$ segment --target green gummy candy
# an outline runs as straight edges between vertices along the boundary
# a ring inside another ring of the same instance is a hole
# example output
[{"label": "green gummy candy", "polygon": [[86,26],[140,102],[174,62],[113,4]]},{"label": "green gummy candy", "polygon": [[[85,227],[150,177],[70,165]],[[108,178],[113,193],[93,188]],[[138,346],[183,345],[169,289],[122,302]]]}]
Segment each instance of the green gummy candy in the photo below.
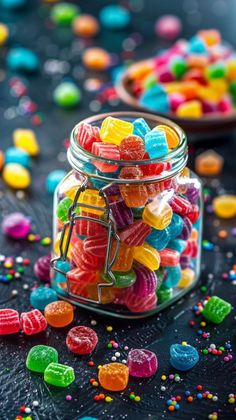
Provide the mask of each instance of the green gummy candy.
[{"label": "green gummy candy", "polygon": [[224,319],[230,312],[232,308],[231,304],[224,300],[216,296],[212,296],[208,301],[204,307],[202,314],[206,319],[216,324],[220,324]]},{"label": "green gummy candy", "polygon": [[80,9],[75,5],[71,3],[62,3],[55,5],[52,9],[52,11],[51,16],[54,22],[60,25],[70,25],[76,16],[80,13]]},{"label": "green gummy candy", "polygon": [[33,347],[32,347],[27,356],[26,363],[27,368],[32,371],[41,373],[44,372],[48,365],[53,362],[58,362],[58,354],[57,350],[52,347],[44,345],[37,345]]},{"label": "green gummy candy", "polygon": [[157,80],[155,76],[151,75],[152,76],[149,76],[145,79],[144,86],[145,89],[149,89],[151,87],[156,85],[157,84]]},{"label": "green gummy candy", "polygon": [[226,74],[226,69],[224,64],[222,63],[218,63],[210,66],[207,70],[207,75],[209,79],[213,79],[224,78]]},{"label": "green gummy candy", "polygon": [[159,268],[159,269],[155,271],[156,276],[157,280],[157,284],[156,293],[159,290],[163,282],[164,276],[164,270],[161,268]]},{"label": "green gummy candy", "polygon": [[186,61],[181,58],[177,58],[173,60],[171,64],[171,71],[175,76],[178,79],[182,77],[185,73],[187,70],[187,65]]},{"label": "green gummy candy", "polygon": [[75,106],[80,102],[81,98],[81,94],[79,89],[74,83],[70,82],[62,82],[62,83],[58,85],[54,91],[53,96],[55,103],[59,106],[63,108],[71,108]]},{"label": "green gummy candy", "polygon": [[50,363],[44,372],[44,381],[48,383],[49,384],[60,387],[66,387],[70,385],[75,379],[74,369],[72,367],[65,365],[57,363]]},{"label": "green gummy candy", "polygon": [[[60,201],[57,207],[57,216],[59,220],[63,223],[66,223],[64,222],[68,221],[68,212],[73,202],[69,197],[65,197],[64,199]],[[79,214],[79,207],[76,207],[76,214]]]},{"label": "green gummy candy", "polygon": [[[114,287],[119,288],[123,288],[131,286],[135,283],[136,279],[136,275],[134,271],[134,270],[131,269],[130,271],[126,272],[118,272],[114,271],[113,273],[116,279],[116,284],[115,282]],[[111,282],[111,278],[103,273],[102,275],[102,279],[106,281]]]},{"label": "green gummy candy", "polygon": [[173,289],[171,288],[165,288],[161,287],[157,292],[158,302],[160,304],[165,302],[171,299],[171,298],[173,294]]}]

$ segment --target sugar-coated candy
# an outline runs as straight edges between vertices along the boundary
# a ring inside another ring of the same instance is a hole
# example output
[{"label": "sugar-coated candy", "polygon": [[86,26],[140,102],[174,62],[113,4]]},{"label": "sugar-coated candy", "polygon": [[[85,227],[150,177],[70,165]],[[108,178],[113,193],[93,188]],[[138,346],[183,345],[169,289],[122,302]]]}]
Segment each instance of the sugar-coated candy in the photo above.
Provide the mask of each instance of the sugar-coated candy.
[{"label": "sugar-coated candy", "polygon": [[70,303],[62,301],[57,301],[49,304],[45,307],[44,314],[47,321],[49,325],[60,328],[68,325],[73,321],[74,315],[73,307]]},{"label": "sugar-coated candy", "polygon": [[77,5],[70,3],[63,3],[65,2],[57,4],[52,8],[51,13],[51,17],[54,22],[59,25],[63,25],[67,26],[71,24],[80,11]]},{"label": "sugar-coated candy", "polygon": [[187,246],[187,242],[181,239],[173,239],[175,240],[171,240],[168,244],[168,248],[178,251],[181,254],[186,247]]},{"label": "sugar-coated candy", "polygon": [[[101,209],[101,210],[93,208],[94,207],[101,207],[101,208],[105,207],[105,201],[103,197],[101,196],[97,190],[90,189],[86,189],[86,190],[81,192],[78,199],[80,206],[82,203],[81,210],[87,212],[97,215],[101,215],[105,212]],[[92,208],[84,206],[87,205],[92,206]]]},{"label": "sugar-coated candy", "polygon": [[100,140],[99,128],[85,123],[80,123],[77,128],[76,137],[78,142],[85,150],[92,151],[92,146],[94,142],[99,142]]},{"label": "sugar-coated candy", "polygon": [[84,326],[77,326],[69,330],[66,339],[66,344],[69,350],[74,353],[76,354],[83,355],[90,354],[95,348],[98,342],[98,338],[96,332],[92,329],[88,327]]},{"label": "sugar-coated candy", "polygon": [[99,24],[96,18],[91,15],[87,14],[83,14],[79,16],[78,16],[74,19],[72,24],[73,26],[73,30],[74,34],[86,38],[90,38],[96,35],[99,31]]},{"label": "sugar-coated candy", "polygon": [[229,219],[235,217],[236,213],[236,195],[222,195],[213,199],[213,200],[212,204],[214,213],[219,217],[225,219]]},{"label": "sugar-coated candy", "polygon": [[160,250],[164,249],[167,245],[169,243],[170,239],[168,228],[162,230],[158,230],[154,228],[153,227],[150,233],[147,237],[145,241],[154,248],[159,251]]},{"label": "sugar-coated candy", "polygon": [[131,349],[128,354],[127,363],[129,370],[129,374],[134,377],[142,378],[146,378],[151,376],[155,374],[157,372],[158,366],[158,361],[156,356],[155,353],[149,350],[145,349]]},{"label": "sugar-coated candy", "polygon": [[75,378],[74,369],[70,366],[52,362],[47,367],[44,372],[44,381],[49,384],[52,385],[60,387],[67,387],[72,383],[74,382]]},{"label": "sugar-coated candy", "polygon": [[113,30],[119,30],[125,28],[130,23],[131,17],[129,10],[117,4],[113,4],[103,7],[102,9],[99,16],[101,23],[105,28]]},{"label": "sugar-coated candy", "polygon": [[12,163],[16,163],[21,165],[24,167],[29,168],[30,166],[30,158],[29,153],[22,149],[15,147],[10,147],[12,148],[8,148],[5,153],[5,164]]},{"label": "sugar-coated candy", "polygon": [[47,287],[40,287],[35,289],[31,292],[30,299],[30,303],[32,307],[43,311],[48,304],[57,300],[57,296],[56,291],[52,289]]},{"label": "sugar-coated candy", "polygon": [[29,172],[26,168],[19,164],[15,163],[9,163],[4,166],[3,173],[2,172],[3,179],[8,186],[14,189],[24,189],[28,188],[31,182],[31,177]]},{"label": "sugar-coated candy", "polygon": [[144,297],[154,293],[157,287],[157,277],[155,271],[151,270],[145,266],[141,264],[135,262],[134,271],[136,275],[136,280],[132,288],[133,291],[137,296]]},{"label": "sugar-coated candy", "polygon": [[148,153],[151,159],[158,158],[165,156],[168,152],[168,145],[166,135],[164,131],[163,130],[159,130],[157,126],[156,128],[149,132],[145,135],[145,142],[146,150]]},{"label": "sugar-coated candy", "polygon": [[146,224],[141,220],[137,220],[131,225],[126,228],[119,233],[120,240],[126,244],[130,246],[137,246],[142,245],[146,238],[149,234],[151,231],[151,227]]},{"label": "sugar-coated candy", "polygon": [[186,344],[187,345],[176,344],[172,344],[170,348],[170,362],[173,367],[178,370],[182,371],[186,371],[193,368],[198,362],[199,360],[199,356],[198,352],[193,346]]},{"label": "sugar-coated candy", "polygon": [[48,193],[53,194],[58,185],[66,175],[66,172],[63,170],[58,169],[58,170],[51,171],[48,175],[46,179],[46,189]]},{"label": "sugar-coated candy", "polygon": [[180,140],[178,135],[174,129],[166,125],[159,125],[153,130],[163,131],[165,134],[166,139],[167,143],[169,149],[172,149],[176,148],[179,144]]},{"label": "sugar-coated candy", "polygon": [[2,232],[8,236],[15,239],[20,239],[24,238],[29,234],[31,227],[31,222],[30,218],[22,214],[23,213],[12,213],[4,217],[2,223]]},{"label": "sugar-coated candy", "polygon": [[30,156],[36,156],[38,155],[40,150],[39,147],[38,143],[37,138],[33,130],[29,129],[15,129],[13,132],[13,141],[16,148],[22,149],[26,151]]},{"label": "sugar-coated candy", "polygon": [[39,66],[39,61],[38,57],[35,52],[27,48],[20,47],[10,49],[7,55],[6,59],[7,65],[10,70],[19,72],[24,73],[32,73],[38,70]]},{"label": "sugar-coated candy", "polygon": [[81,97],[81,92],[77,85],[74,83],[70,81],[65,81],[63,82],[62,82],[57,86],[53,92],[53,97],[55,104],[63,108],[72,108],[76,106],[80,103]]},{"label": "sugar-coated candy", "polygon": [[91,237],[87,237],[84,241],[83,243],[83,247],[84,251],[96,256],[105,258],[107,250],[107,244],[108,238],[107,234],[101,235],[103,234],[99,235],[95,235]]},{"label": "sugar-coated candy", "polygon": [[111,62],[111,58],[109,53],[105,50],[101,48],[95,47],[89,47],[91,48],[87,48],[83,54],[82,59],[84,64],[87,68],[92,70],[101,71],[106,70],[109,66]]},{"label": "sugar-coated candy", "polygon": [[[122,197],[128,207],[143,207],[146,203],[148,198],[148,194],[147,190],[146,185],[142,184],[122,184],[119,186]],[[132,166],[134,167],[126,167],[122,168],[119,177],[121,179],[130,179],[135,180],[135,179],[139,180],[143,175],[142,169]]]},{"label": "sugar-coated candy", "polygon": [[122,140],[119,147],[120,153],[120,159],[123,160],[141,160],[144,156],[145,152],[145,148],[144,141],[138,136],[133,134],[126,137]]},{"label": "sugar-coated candy", "polygon": [[20,328],[19,314],[16,310],[7,308],[5,309],[0,309],[0,335],[4,335],[13,334],[19,332]]},{"label": "sugar-coated candy", "polygon": [[165,248],[165,249],[159,251],[160,261],[160,265],[163,267],[175,266],[179,263],[180,255],[177,251],[174,250],[169,248]]},{"label": "sugar-coated candy", "polygon": [[213,150],[208,150],[198,155],[195,160],[195,169],[198,174],[204,176],[215,176],[221,173],[223,166],[224,161],[223,157]]},{"label": "sugar-coated candy", "polygon": [[[73,203],[73,202],[69,197],[65,197],[59,202],[57,207],[56,212],[58,218],[62,223],[66,223],[64,222],[68,221],[68,214],[69,210]],[[77,207],[76,206],[75,210],[78,215],[79,213],[79,208]]]},{"label": "sugar-coated candy", "polygon": [[108,117],[103,120],[100,131],[100,136],[101,140],[105,143],[110,143],[118,145],[120,145],[121,141],[126,137],[132,134],[133,130],[133,124],[127,121],[111,117]]},{"label": "sugar-coated candy", "polygon": [[149,245],[150,244],[144,242],[143,245],[135,247],[134,250],[134,259],[140,263],[147,267],[151,270],[156,270],[159,268],[160,264],[160,256],[156,249],[155,249]]},{"label": "sugar-coated candy", "polygon": [[122,363],[118,363],[114,362],[116,363],[111,363],[100,366],[98,374],[98,379],[101,386],[105,389],[109,391],[123,391],[126,387],[128,383],[129,377],[129,370],[127,366]]},{"label": "sugar-coated candy", "polygon": [[159,288],[157,292],[158,302],[160,304],[168,301],[172,298],[173,294],[173,289],[171,288],[166,288],[161,286],[160,289]]},{"label": "sugar-coated candy", "polygon": [[[120,245],[114,264],[112,266],[112,271],[116,271],[123,272],[129,271],[131,268],[133,263],[134,253],[134,247],[131,247],[121,242]],[[114,257],[116,248],[116,243],[114,242],[112,246],[111,259]]]},{"label": "sugar-coated candy", "polygon": [[178,214],[174,213],[173,214],[170,225],[168,227],[168,232],[170,239],[170,240],[174,239],[181,234],[184,224],[183,219]]},{"label": "sugar-coated candy", "polygon": [[183,118],[195,118],[197,119],[201,117],[203,113],[202,108],[200,101],[195,100],[191,100],[193,101],[190,101],[180,105],[177,110],[176,113],[177,116]]},{"label": "sugar-coated candy", "polygon": [[[104,254],[103,256],[94,255],[84,249],[84,245],[85,247],[87,245],[82,241],[78,239],[73,245],[71,249],[71,258],[73,262],[76,267],[80,267],[80,269],[86,271],[93,270],[97,270],[101,269],[105,259],[105,258]],[[103,249],[104,249],[104,244],[102,245]]]},{"label": "sugar-coated candy", "polygon": [[147,91],[144,91],[141,95],[139,99],[139,101],[142,107],[146,108],[151,111],[165,113],[169,112],[170,108],[170,104],[168,96],[166,92],[163,87],[160,86],[162,85],[155,85],[150,87]]},{"label": "sugar-coated candy", "polygon": [[125,303],[130,312],[144,312],[153,310],[156,306],[157,302],[157,297],[155,291],[154,293],[144,297],[140,297],[135,294],[132,289],[131,287],[127,292],[126,296],[125,297]]},{"label": "sugar-coated candy", "polygon": [[37,259],[34,265],[34,273],[38,279],[49,282],[50,280],[50,259],[51,261],[50,255],[45,255]]},{"label": "sugar-coated candy", "polygon": [[[110,143],[106,144],[105,144],[101,142],[94,142],[92,146],[92,152],[93,154],[102,158],[105,159],[120,160],[120,152],[117,146]],[[114,164],[109,164],[101,161],[95,160],[93,162],[96,167],[101,171],[105,173],[114,172],[119,168],[119,166]]]},{"label": "sugar-coated candy", "polygon": [[[181,270],[181,276],[180,280],[178,284],[178,288],[185,288],[190,286],[193,282],[195,277],[195,273],[194,270],[188,267],[185,267],[187,268]],[[181,263],[181,268],[183,268],[182,264]]]},{"label": "sugar-coated candy", "polygon": [[144,140],[146,134],[151,130],[149,126],[145,120],[144,118],[139,118],[135,120],[134,119],[133,126],[133,135],[139,136],[140,137]]},{"label": "sugar-coated candy", "polygon": [[22,329],[24,333],[28,335],[32,335],[36,334],[45,330],[47,326],[47,322],[45,318],[42,314],[38,309],[35,309],[29,312],[25,312],[21,313],[20,320],[21,329]]},{"label": "sugar-coated candy", "polygon": [[29,352],[27,356],[26,363],[26,367],[30,370],[36,372],[43,373],[47,367],[50,363],[58,363],[58,353],[56,349],[52,347],[45,345],[37,345],[33,347],[32,347]]},{"label": "sugar-coated candy", "polygon": [[166,227],[170,225],[172,217],[173,211],[172,213],[172,209],[167,201],[166,202],[165,196],[160,196],[160,195],[148,204],[146,206],[144,210],[142,215],[144,222],[148,224],[152,227],[159,230],[165,229]]},{"label": "sugar-coated candy", "polygon": [[121,229],[132,224],[134,219],[133,213],[131,209],[127,207],[123,199],[118,199],[120,200],[110,203],[110,208],[115,222],[118,229]]},{"label": "sugar-coated candy", "polygon": [[178,264],[174,266],[165,267],[166,269],[166,277],[163,283],[162,282],[163,287],[168,288],[172,288],[177,286],[177,284],[179,288],[179,282],[181,278],[181,268],[179,264]]},{"label": "sugar-coated candy", "polygon": [[[115,282],[114,287],[119,288],[126,288],[132,286],[135,282],[136,284],[136,274],[134,270],[132,269],[130,270],[125,272],[113,271],[113,274],[115,278]],[[102,274],[102,279],[108,282],[112,281],[111,280],[111,279],[109,276],[109,275]]]},{"label": "sugar-coated candy", "polygon": [[192,230],[192,224],[188,217],[186,216],[187,217],[183,217],[183,227],[180,235],[179,236],[180,239],[186,240],[190,237]]},{"label": "sugar-coated candy", "polygon": [[232,308],[232,307],[230,303],[222,299],[217,296],[211,296],[209,300],[207,302],[203,309],[202,314],[206,319],[216,324],[218,324],[222,323],[224,319],[230,312]]}]

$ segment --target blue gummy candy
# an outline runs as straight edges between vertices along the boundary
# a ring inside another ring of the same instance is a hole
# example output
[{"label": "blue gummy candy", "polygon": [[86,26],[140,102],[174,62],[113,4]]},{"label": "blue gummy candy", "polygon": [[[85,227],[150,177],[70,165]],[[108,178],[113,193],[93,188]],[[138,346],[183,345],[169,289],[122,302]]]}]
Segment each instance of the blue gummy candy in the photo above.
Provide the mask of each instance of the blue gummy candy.
[{"label": "blue gummy candy", "polygon": [[109,5],[104,7],[101,11],[99,17],[102,24],[102,25],[108,29],[117,30],[122,29],[128,26],[130,22],[131,18],[131,15],[129,11],[123,7],[119,5]]},{"label": "blue gummy candy", "polygon": [[47,192],[53,194],[57,186],[65,176],[66,174],[67,173],[63,170],[55,170],[51,172],[50,172],[47,177],[46,180],[46,188]]},{"label": "blue gummy candy", "polygon": [[144,140],[145,135],[149,132],[151,131],[151,130],[144,118],[137,118],[133,123],[134,128],[133,131],[133,135],[136,135],[140,137]]},{"label": "blue gummy candy", "polygon": [[37,56],[34,52],[29,49],[25,48],[12,48],[7,55],[6,60],[7,64],[10,69],[14,71],[25,72],[35,72],[39,67],[39,60]]},{"label": "blue gummy candy", "polygon": [[170,239],[168,228],[162,230],[158,230],[154,228],[152,228],[152,230],[146,239],[146,242],[150,245],[157,250],[161,250],[165,248],[167,245]]},{"label": "blue gummy candy", "polygon": [[168,146],[166,138],[164,131],[158,130],[153,130],[151,131],[145,135],[145,142],[146,150],[152,160],[152,158],[157,158],[165,156],[168,152]]},{"label": "blue gummy candy", "polygon": [[[62,272],[66,273],[71,270],[71,267],[68,261],[57,261],[55,264],[56,268],[60,269]],[[66,276],[56,271],[55,272],[55,282],[57,283],[61,283],[66,282]]]},{"label": "blue gummy candy", "polygon": [[0,0],[0,6],[1,6],[7,9],[17,9],[22,7],[26,5],[27,1],[28,0]]},{"label": "blue gummy candy", "polygon": [[185,248],[186,248],[187,244],[188,243],[184,240],[180,239],[173,239],[175,240],[171,240],[168,245],[168,248],[170,248],[174,250],[180,252],[178,253],[182,253]]},{"label": "blue gummy candy", "polygon": [[170,237],[171,240],[176,238],[177,236],[181,234],[183,227],[184,224],[183,220],[181,216],[175,213],[173,213],[172,219],[170,224],[168,227],[168,229]]},{"label": "blue gummy candy", "polygon": [[44,310],[46,306],[46,305],[57,300],[57,296],[56,292],[52,289],[47,287],[39,287],[31,292],[30,298],[30,302],[34,309]]},{"label": "blue gummy candy", "polygon": [[170,112],[170,107],[168,95],[160,85],[154,85],[144,92],[141,96],[139,101],[141,106],[155,112],[166,113]]},{"label": "blue gummy candy", "polygon": [[199,356],[198,352],[193,346],[189,345],[173,344],[170,348],[170,362],[173,367],[178,370],[185,371],[186,371],[194,367],[199,360]]},{"label": "blue gummy candy", "polygon": [[201,38],[196,36],[196,37],[191,38],[189,42],[188,51],[189,53],[198,54],[207,54],[207,50],[206,46],[204,42]]},{"label": "blue gummy candy", "polygon": [[181,278],[181,267],[179,264],[175,266],[165,267],[166,269],[166,277],[163,283],[163,287],[168,288],[172,288],[177,286]]},{"label": "blue gummy candy", "polygon": [[30,157],[28,153],[25,150],[14,147],[10,147],[12,148],[8,148],[5,153],[5,162],[6,164],[11,163],[16,163],[21,165],[27,168],[29,168],[30,164]]}]

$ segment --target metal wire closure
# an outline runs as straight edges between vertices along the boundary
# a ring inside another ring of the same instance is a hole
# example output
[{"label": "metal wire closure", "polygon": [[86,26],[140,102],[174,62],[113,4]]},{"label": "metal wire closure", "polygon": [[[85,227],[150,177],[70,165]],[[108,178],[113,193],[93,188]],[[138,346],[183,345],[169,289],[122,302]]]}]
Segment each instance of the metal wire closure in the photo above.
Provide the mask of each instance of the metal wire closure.
[{"label": "metal wire closure", "polygon": [[[103,187],[99,190],[99,195],[104,199],[105,207],[102,207],[81,203],[79,201],[80,194],[88,188],[89,180],[86,176],[86,179],[76,192],[73,202],[68,211],[68,221],[64,224],[60,239],[59,246],[60,256],[56,257],[51,260],[51,267],[57,272],[65,276],[67,284],[67,292],[69,296],[81,301],[100,304],[102,301],[102,289],[114,286],[116,282],[116,279],[111,269],[115,261],[119,251],[120,245],[120,239],[116,232],[116,224],[113,218],[106,193],[106,189],[110,188],[113,184],[113,182]],[[67,256],[74,226],[78,220],[85,220],[95,222],[104,226],[108,230],[107,248],[105,262],[104,274],[108,276],[111,282],[101,283],[97,284],[97,288],[98,300],[91,299],[72,293],[70,288],[70,284],[66,276],[66,273],[56,266],[58,261],[67,261]],[[96,219],[90,216],[81,215],[76,214],[77,207],[89,209],[99,210],[104,212],[104,220]],[[116,241],[115,251],[112,259],[110,259],[113,239]],[[66,235],[66,231],[68,230],[67,238]]]}]

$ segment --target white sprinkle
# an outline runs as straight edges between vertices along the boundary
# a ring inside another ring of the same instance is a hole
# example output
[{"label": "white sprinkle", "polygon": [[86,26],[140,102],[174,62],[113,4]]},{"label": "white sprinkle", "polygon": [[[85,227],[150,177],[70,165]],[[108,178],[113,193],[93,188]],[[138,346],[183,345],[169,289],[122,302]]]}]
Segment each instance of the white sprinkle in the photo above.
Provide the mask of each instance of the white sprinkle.
[{"label": "white sprinkle", "polygon": [[32,413],[31,412],[31,409],[28,407],[25,408],[25,413],[28,414]]},{"label": "white sprinkle", "polygon": [[129,348],[130,347],[126,346],[125,345],[124,350],[128,350]]},{"label": "white sprinkle", "polygon": [[34,407],[38,407],[39,405],[39,401],[35,400],[35,402],[34,400],[32,404]]},{"label": "white sprinkle", "polygon": [[216,347],[216,345],[214,344],[210,344],[210,348],[215,349]]},{"label": "white sprinkle", "polygon": [[13,296],[17,296],[18,294],[18,290],[14,289],[11,291],[11,295]]},{"label": "white sprinkle", "polygon": [[23,257],[19,256],[18,257],[17,256],[15,260],[17,264],[19,264],[23,263]]},{"label": "white sprinkle", "polygon": [[111,359],[113,362],[117,360],[118,359],[114,356],[113,355]]},{"label": "white sprinkle", "polygon": [[161,391],[164,391],[162,392],[166,391],[166,387],[165,386],[161,386]]},{"label": "white sprinkle", "polygon": [[29,285],[27,284],[23,284],[23,288],[24,290],[28,290],[29,289]]},{"label": "white sprinkle", "polygon": [[91,324],[92,326],[96,326],[97,325],[97,321],[93,319],[92,321],[91,319]]},{"label": "white sprinkle", "polygon": [[123,359],[122,362],[124,364],[128,363],[127,362],[127,360]]},{"label": "white sprinkle", "polygon": [[118,357],[120,357],[120,352],[115,352],[115,356]]},{"label": "white sprinkle", "polygon": [[218,401],[218,397],[217,396],[213,396],[212,400],[214,401]]},{"label": "white sprinkle", "polygon": [[21,278],[21,273],[16,272],[14,275],[15,278]]}]

